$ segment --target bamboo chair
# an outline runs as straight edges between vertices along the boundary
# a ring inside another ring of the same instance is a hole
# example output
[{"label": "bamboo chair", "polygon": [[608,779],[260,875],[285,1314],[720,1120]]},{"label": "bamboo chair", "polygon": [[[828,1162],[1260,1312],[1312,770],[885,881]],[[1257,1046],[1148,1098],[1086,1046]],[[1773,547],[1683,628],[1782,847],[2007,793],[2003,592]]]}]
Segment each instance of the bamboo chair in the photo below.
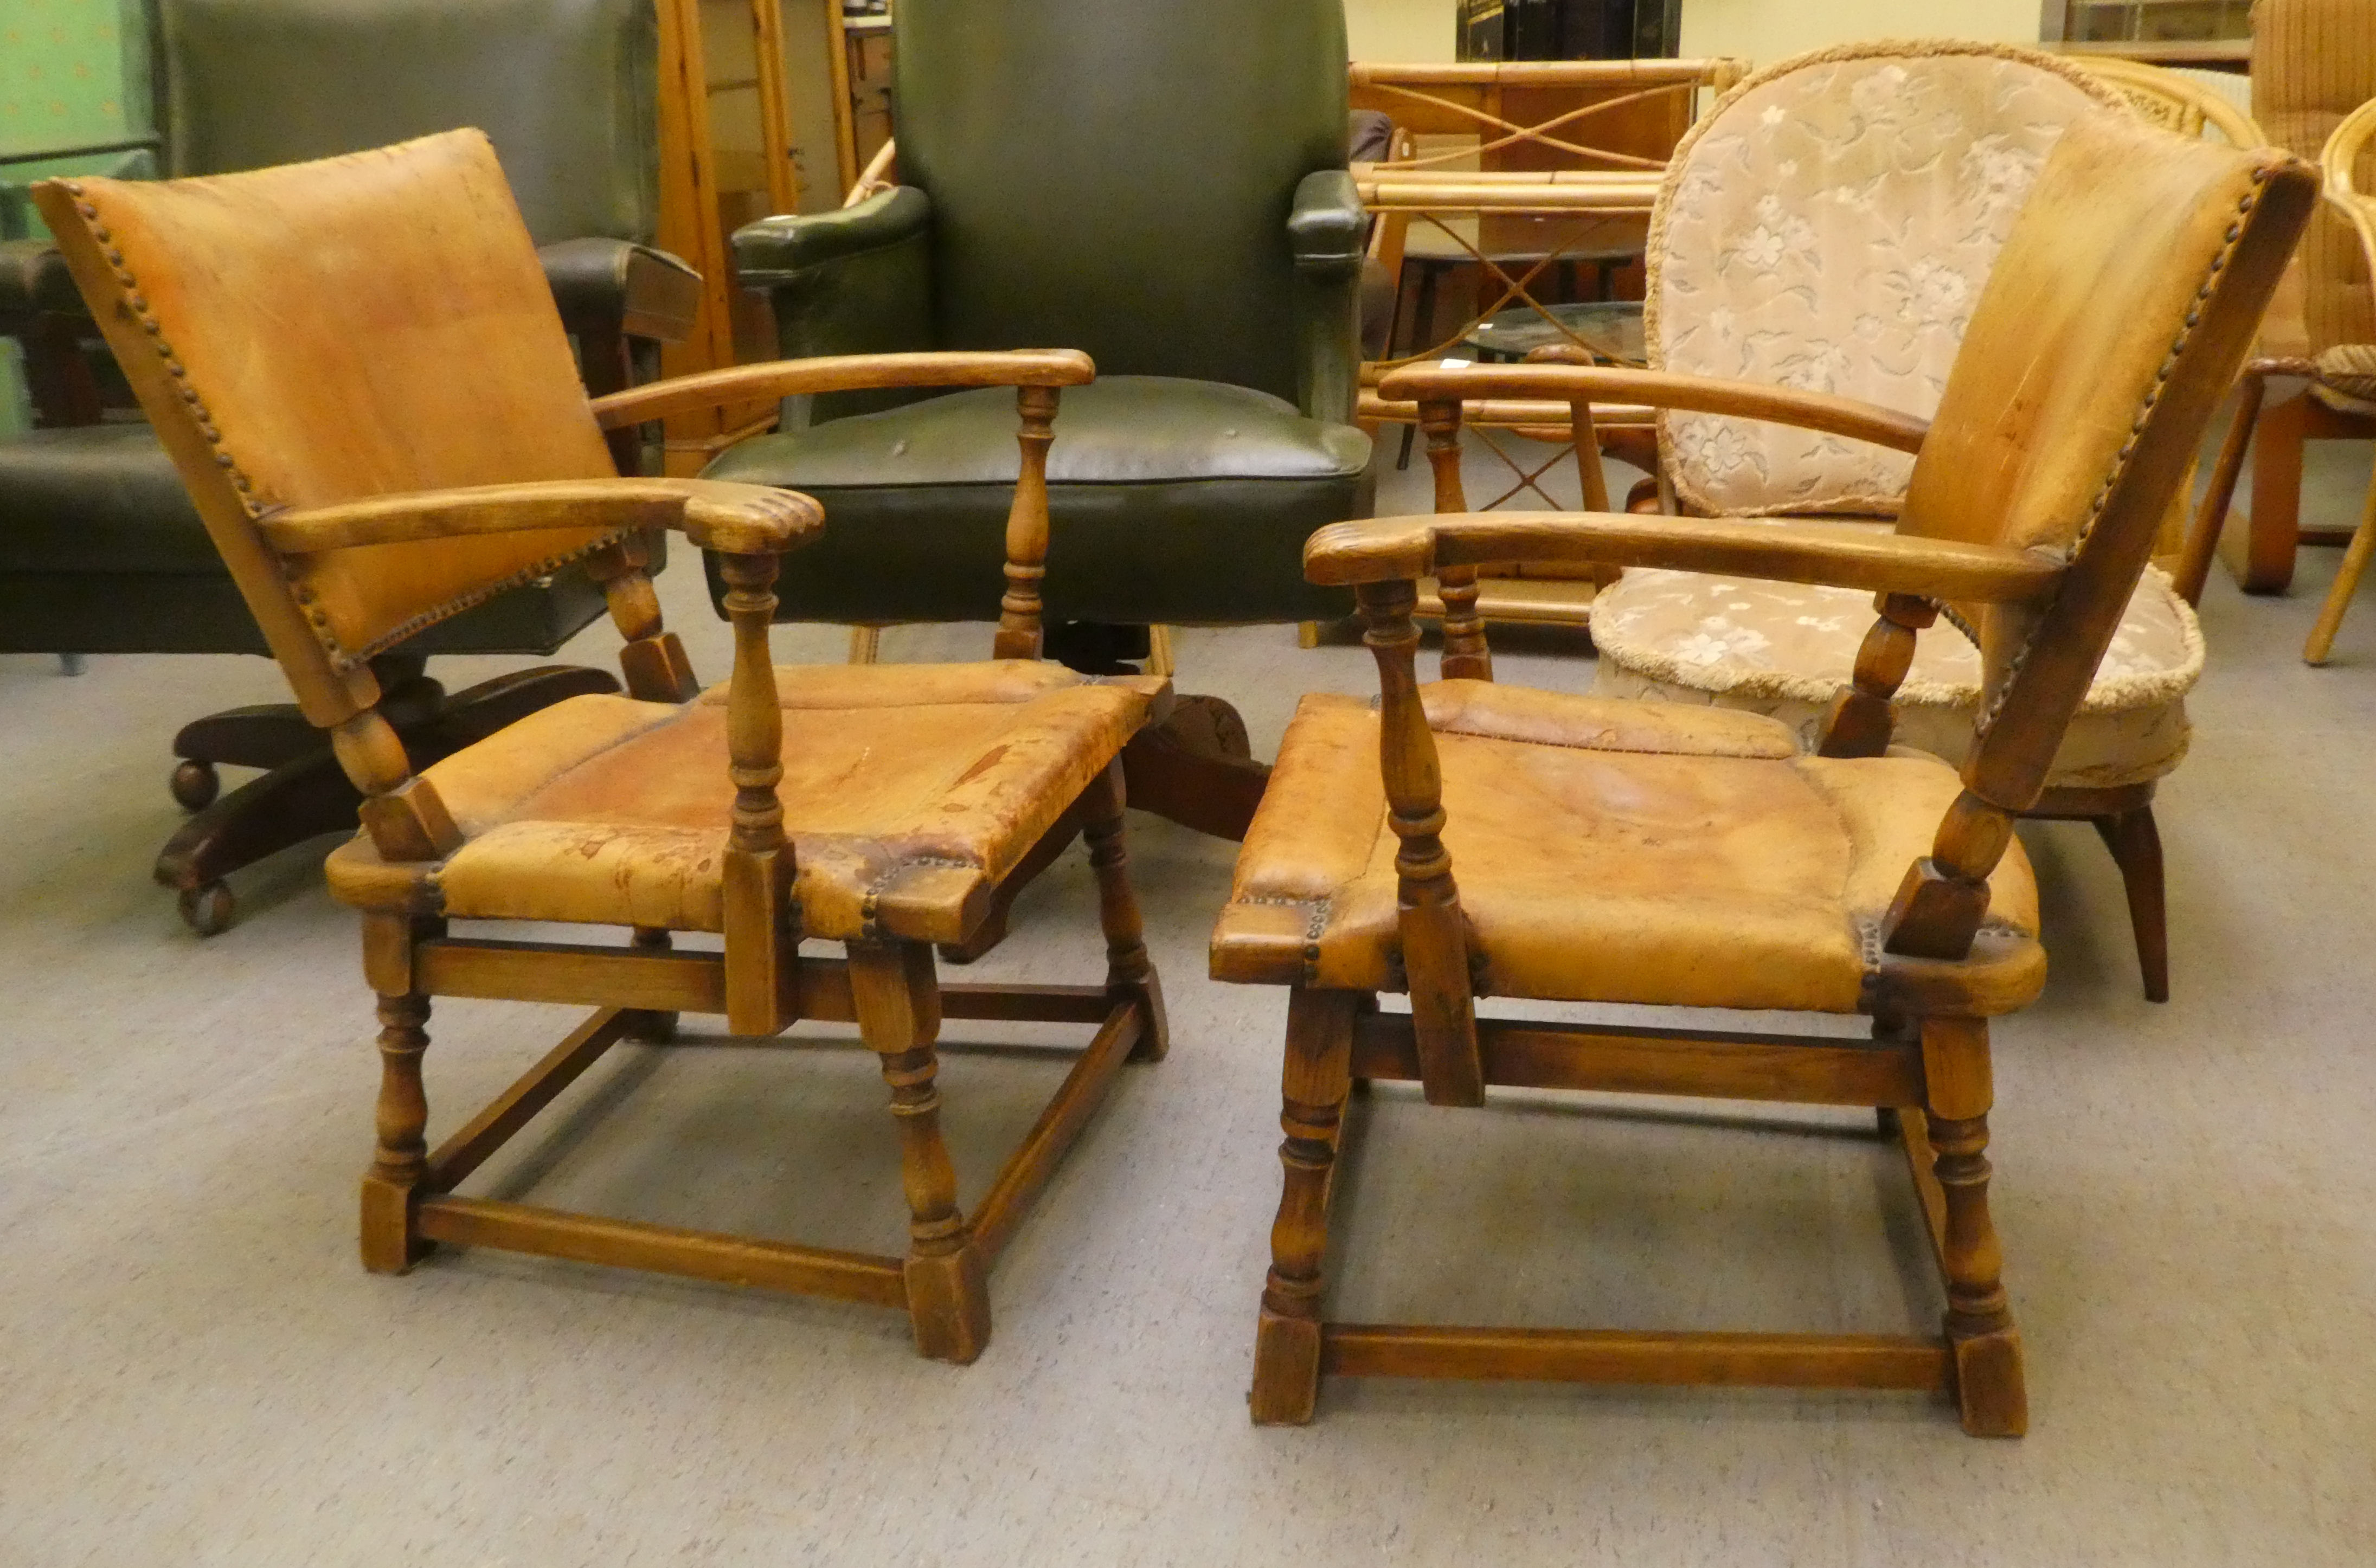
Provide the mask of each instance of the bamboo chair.
[{"label": "bamboo chair", "polygon": [[[2266,359],[2248,364],[2241,382],[2239,410],[2214,469],[2213,481],[2191,534],[2178,579],[2180,592],[2198,599],[2222,531],[2270,375],[2303,375],[2333,411],[2376,421],[2376,345],[2340,343],[2310,359]],[[2344,118],[2321,149],[2324,197],[2334,212],[2351,225],[2368,259],[2371,274],[2376,274],[2376,196],[2362,191],[2358,171],[2376,135],[2376,99]],[[2376,482],[2372,482],[2360,517],[2303,651],[2305,663],[2324,665],[2371,553],[2376,552]]]},{"label": "bamboo chair", "polygon": [[[1647,515],[1494,513],[1390,518],[1323,529],[1305,552],[1311,577],[1356,588],[1381,676],[1383,711],[1343,695],[1307,696],[1291,724],[1210,950],[1216,979],[1288,986],[1282,1196],[1259,1318],[1252,1408],[1257,1423],[1309,1420],[1322,1373],[1952,1390],[1973,1434],[2018,1435],[2026,1424],[2021,1355],[1988,1210],[1989,1020],[2033,1001],[2045,980],[2032,873],[2014,837],[2144,568],[2157,526],[2316,196],[2309,170],[2280,152],[2240,153],[2097,114],[2075,123],[2051,154],[1978,302],[1934,422],[1776,386],[1559,365],[1398,371],[1384,389],[1453,419],[1465,399],[1633,400],[1791,423],[1918,455],[1895,530]],[[1945,1286],[1943,1335],[1645,1333],[1334,1323],[1322,1315],[1328,1197],[1353,1082],[1417,1079],[1432,1105],[1480,1106],[1489,1084],[1872,1106],[1900,1133]],[[1880,613],[1815,757],[1762,715],[1684,705],[1602,700],[1495,685],[1482,636],[1446,641],[1439,684],[1416,682],[1415,583],[1431,573],[1540,559],[1669,567],[1874,590]],[[1893,696],[1920,630],[1943,614],[1977,631],[1991,674],[1979,738],[1961,770],[1889,743]],[[1516,999],[1870,1015],[1872,1039],[1480,1019],[1487,993]],[[1408,1012],[1380,1011],[1384,992],[1407,992]]]},{"label": "bamboo chair", "polygon": [[[587,400],[529,240],[485,137],[465,130],[347,158],[185,183],[48,182],[36,194],[73,272],[304,707],[365,797],[362,834],[331,857],[332,891],[363,911],[363,963],[381,1022],[376,1155],[362,1185],[362,1259],[373,1272],[401,1273],[439,1242],[481,1245],[904,1308],[924,1355],[968,1362],[990,1334],[984,1271],[1126,1057],[1158,1058],[1166,1025],[1125,868],[1117,754],[1167,693],[1160,680],[1094,681],[1037,660],[1044,464],[1059,388],[1091,379],[1088,360],[1067,350],[891,355],[737,367]],[[995,661],[973,665],[773,668],[767,647],[778,556],[818,534],[820,508],[797,492],[612,474],[601,434],[725,400],[923,385],[1018,386],[1022,450]],[[906,1256],[877,1256],[612,1219],[458,1194],[457,1186],[617,1040],[669,1039],[678,1011],[722,1014],[735,1036],[771,1036],[800,1017],[854,1021],[887,1081],[911,1223]],[[622,636],[627,696],[585,695],[556,705],[415,773],[366,662],[374,648],[516,579],[588,561]],[[1095,1024],[1096,1036],[1038,1123],[969,1214],[961,1211],[937,1120],[934,1038],[943,1016]],[[1065,843],[1077,823],[1097,869],[1109,969],[1104,986],[938,986],[931,944],[966,940],[1043,843]],[[432,1152],[421,1067],[434,995],[577,1004],[596,1010],[566,1040]],[[703,693],[646,576],[642,530],[668,527],[723,556],[736,649],[731,683]],[[555,921],[632,928],[629,945],[459,937],[449,919]],[[719,933],[722,951],[675,951],[677,931]],[[803,937],[843,943],[846,961],[800,956]]]}]

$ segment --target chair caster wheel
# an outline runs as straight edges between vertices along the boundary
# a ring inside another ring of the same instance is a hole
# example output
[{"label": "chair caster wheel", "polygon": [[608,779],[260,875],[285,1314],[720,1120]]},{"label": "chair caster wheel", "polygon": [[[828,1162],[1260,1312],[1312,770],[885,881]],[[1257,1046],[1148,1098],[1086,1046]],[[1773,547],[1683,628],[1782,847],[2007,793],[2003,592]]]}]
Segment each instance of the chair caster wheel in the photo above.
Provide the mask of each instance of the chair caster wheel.
[{"label": "chair caster wheel", "polygon": [[229,928],[235,917],[235,903],[232,892],[223,881],[215,881],[197,887],[182,890],[178,899],[180,911],[186,924],[200,937],[213,936]]},{"label": "chair caster wheel", "polygon": [[184,760],[174,768],[168,786],[174,800],[186,810],[193,812],[200,811],[213,802],[220,791],[220,776],[214,765],[204,761]]}]

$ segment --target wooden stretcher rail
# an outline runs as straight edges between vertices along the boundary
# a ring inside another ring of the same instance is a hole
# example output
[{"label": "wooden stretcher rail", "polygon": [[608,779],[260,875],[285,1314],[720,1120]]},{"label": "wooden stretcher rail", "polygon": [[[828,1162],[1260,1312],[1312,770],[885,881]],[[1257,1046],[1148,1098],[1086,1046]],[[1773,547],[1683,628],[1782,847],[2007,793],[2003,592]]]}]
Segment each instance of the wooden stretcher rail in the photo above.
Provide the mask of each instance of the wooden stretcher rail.
[{"label": "wooden stretcher rail", "polygon": [[1135,997],[1112,1007],[1106,1021],[1027,1135],[1000,1170],[976,1208],[970,1227],[972,1237],[990,1259],[1000,1253],[1021,1217],[1100,1102],[1117,1071],[1144,1033],[1145,1016]]},{"label": "wooden stretcher rail", "polygon": [[1942,1341],[1903,1336],[1645,1332],[1332,1324],[1322,1328],[1321,1371],[1325,1374],[1491,1380],[1571,1381],[1651,1385],[1710,1384],[1734,1386],[1857,1387],[1945,1392],[1953,1386],[1952,1353]]},{"label": "wooden stretcher rail", "polygon": [[902,1265],[898,1259],[564,1212],[528,1205],[447,1195],[424,1198],[418,1206],[419,1232],[423,1239],[457,1245],[486,1247],[900,1309],[908,1306]]},{"label": "wooden stretcher rail", "polygon": [[[1918,1105],[1923,1093],[1919,1049],[1889,1043],[1569,1024],[1519,1024],[1479,1019],[1476,1026],[1486,1083],[1508,1087],[1577,1089],[1871,1107]],[[1357,1025],[1351,1068],[1357,1077],[1417,1082],[1420,1069],[1412,1022],[1408,1015],[1378,1014]]]}]

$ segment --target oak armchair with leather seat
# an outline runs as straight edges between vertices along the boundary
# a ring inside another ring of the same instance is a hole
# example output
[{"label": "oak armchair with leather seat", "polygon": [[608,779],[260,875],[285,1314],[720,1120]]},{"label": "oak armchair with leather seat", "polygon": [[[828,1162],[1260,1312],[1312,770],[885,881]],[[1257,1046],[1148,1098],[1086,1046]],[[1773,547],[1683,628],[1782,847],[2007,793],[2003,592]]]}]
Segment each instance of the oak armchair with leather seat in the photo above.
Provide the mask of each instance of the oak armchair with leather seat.
[{"label": "oak armchair with leather seat", "polygon": [[[745,366],[587,399],[550,291],[486,137],[470,130],[317,162],[186,182],[46,182],[35,193],[88,299],[301,704],[362,797],[362,831],[330,858],[332,892],[362,910],[364,968],[382,1021],[377,1153],[362,1189],[362,1260],[374,1271],[402,1272],[436,1242],[484,1245],[823,1295],[907,1310],[923,1354],[970,1361],[990,1333],[984,1271],[1126,1057],[1162,1054],[1164,1015],[1125,870],[1117,754],[1167,695],[1157,677],[1098,681],[1040,660],[1030,572],[1016,564],[993,660],[969,665],[774,668],[767,647],[778,555],[815,540],[823,514],[814,500],[782,489],[615,476],[603,432],[746,398],[924,385],[1016,388],[1020,459],[1009,520],[1020,556],[1045,553],[1042,472],[1059,392],[1094,374],[1076,351],[933,354]],[[882,1059],[911,1222],[906,1256],[878,1256],[580,1215],[455,1192],[478,1166],[615,1041],[671,1038],[677,1012],[721,1013],[736,1036],[769,1037],[801,1017],[851,1020]],[[422,768],[390,719],[371,653],[505,587],[578,563],[600,583],[622,638],[626,694],[570,697]],[[1095,1036],[1048,1110],[970,1213],[962,1212],[937,1119],[934,1040],[943,1015],[1094,1025]],[[939,987],[931,944],[965,942],[989,915],[1000,885],[1066,816],[1087,836],[1098,879],[1109,977],[1103,985]],[[432,996],[582,1004],[597,1011],[507,1093],[431,1152],[421,1070]],[[666,527],[719,555],[737,647],[731,683],[704,692],[659,613],[642,536]],[[453,920],[630,927],[632,944],[528,942],[453,934]],[[843,944],[847,962],[802,955],[804,938]],[[718,949],[676,951],[675,932],[714,933]]]},{"label": "oak armchair with leather seat", "polygon": [[[468,123],[485,126],[518,175],[527,219],[588,388],[603,394],[657,372],[657,344],[686,334],[697,300],[698,276],[647,244],[657,225],[657,21],[645,0],[415,0],[363,8],[325,0],[162,0],[156,20],[162,165],[173,176],[216,173],[339,152]],[[153,433],[103,396],[97,333],[53,244],[19,241],[0,253],[0,327],[27,348],[38,428],[0,445],[0,651],[264,653],[268,649]],[[163,849],[156,872],[202,934],[223,929],[233,914],[226,875],[279,849],[351,825],[358,800],[304,716],[282,704],[199,718],[174,737],[173,796],[196,814]],[[615,686],[602,671],[555,666],[513,673],[449,698],[422,668],[432,654],[551,654],[602,612],[600,588],[574,569],[519,584],[460,616],[374,654],[394,716],[419,747],[453,749],[560,697]],[[613,457],[630,472],[641,462],[637,431],[612,432]],[[268,770],[218,799],[221,764]],[[469,374],[471,351],[457,352],[454,374]]]},{"label": "oak armchair with leather seat", "polygon": [[[1357,589],[1380,672],[1383,707],[1338,695],[1307,696],[1288,731],[1210,948],[1216,979],[1288,987],[1281,1201],[1258,1321],[1252,1415],[1259,1422],[1310,1420],[1323,1374],[1903,1388],[1952,1393],[1973,1434],[2018,1435],[2027,1421],[2021,1354],[1988,1208],[1990,1021],[2034,1001],[2046,980],[2035,884],[2013,827],[2038,796],[2194,454],[2316,197],[2312,172],[2281,152],[2228,150],[2103,113],[2071,123],[2047,159],[1978,297],[1933,420],[1790,387],[1590,367],[1404,368],[1384,385],[1444,422],[1468,398],[1632,401],[1790,425],[1915,455],[1894,529],[1600,513],[1435,515],[1337,525],[1314,535],[1305,556],[1313,579]],[[1480,1107],[1491,1085],[1875,1107],[1903,1143],[1944,1288],[1941,1335],[1675,1333],[1333,1323],[1324,1312],[1328,1207],[1352,1084],[1416,1079],[1432,1105]],[[1486,648],[1447,645],[1439,683],[1417,683],[1416,582],[1440,571],[1538,559],[1717,573],[1733,579],[1828,583],[1877,595],[1878,616],[1813,755],[1777,720],[1709,706],[1600,699],[1493,684]],[[1976,740],[1960,768],[1892,742],[1893,699],[1921,631],[1944,617],[1976,635],[1989,675]],[[1514,1005],[1523,1000],[1869,1016],[1872,1037],[1540,1021]],[[1407,994],[1408,1011],[1381,1011],[1381,993]]]},{"label": "oak armchair with leather seat", "polygon": [[[1197,5],[1118,0],[909,0],[895,10],[898,184],[833,213],[768,218],[734,235],[738,276],[770,291],[784,357],[906,350],[1071,345],[1092,355],[1101,378],[1072,398],[1049,478],[1053,547],[1043,588],[1052,627],[1084,667],[1143,649],[1077,635],[1078,626],[1293,622],[1342,612],[1342,595],[1304,582],[1297,554],[1312,529],[1368,511],[1370,440],[1350,423],[1357,388],[1356,302],[1367,225],[1348,172],[1345,27],[1337,0],[1218,0]],[[814,576],[782,593],[781,618],[873,624],[994,619],[1004,498],[1016,469],[997,399],[971,394],[823,397],[790,410],[782,431],[733,446],[706,470],[713,478],[795,487],[824,501],[837,519]],[[1262,785],[1259,767],[1224,768],[1178,790],[1142,774],[1134,752],[1134,793],[1208,828],[1240,832]]]}]

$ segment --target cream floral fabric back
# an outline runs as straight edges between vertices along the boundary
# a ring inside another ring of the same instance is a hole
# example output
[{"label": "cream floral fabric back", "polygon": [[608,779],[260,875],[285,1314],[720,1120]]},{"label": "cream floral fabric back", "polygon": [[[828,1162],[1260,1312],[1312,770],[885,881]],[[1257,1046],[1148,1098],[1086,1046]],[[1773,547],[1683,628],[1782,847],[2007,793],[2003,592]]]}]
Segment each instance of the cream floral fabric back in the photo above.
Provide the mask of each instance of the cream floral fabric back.
[{"label": "cream floral fabric back", "polygon": [[[2122,107],[2113,90],[2044,55],[1990,45],[1895,43],[1824,52],[1755,76],[1733,91],[1679,147],[1652,223],[1645,327],[1652,367],[1831,392],[1926,417],[1933,413],[1982,284],[2044,159],[2068,123],[2089,111]],[[1838,512],[1894,516],[1911,470],[1912,457],[1838,437],[1717,416],[1668,412],[1660,417],[1669,474],[1686,510],[1707,514]]]}]

